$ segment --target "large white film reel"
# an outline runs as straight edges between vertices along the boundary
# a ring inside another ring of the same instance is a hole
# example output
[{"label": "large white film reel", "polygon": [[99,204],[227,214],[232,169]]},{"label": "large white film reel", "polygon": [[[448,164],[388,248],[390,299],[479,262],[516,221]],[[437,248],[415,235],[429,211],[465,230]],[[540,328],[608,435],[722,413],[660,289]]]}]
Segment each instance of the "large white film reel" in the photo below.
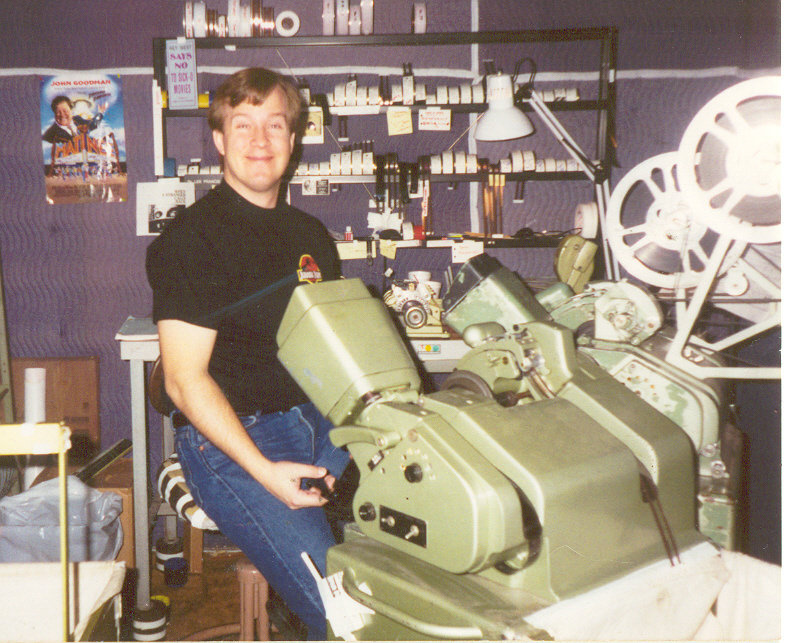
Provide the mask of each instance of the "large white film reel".
[{"label": "large white film reel", "polygon": [[697,217],[708,227],[731,238],[752,243],[766,244],[780,241],[780,138],[781,83],[779,77],[769,76],[744,81],[718,94],[699,111],[687,128],[680,142],[677,172],[678,185]]},{"label": "large white film reel", "polygon": [[[607,237],[616,260],[634,277],[648,284],[671,290],[691,288],[697,284],[709,265],[711,253],[719,237],[698,219],[677,184],[678,154],[673,152],[659,155],[646,160],[637,165],[620,180],[611,195],[606,220]],[[723,273],[734,263],[744,248],[744,244],[735,244],[728,253],[720,269]]]}]

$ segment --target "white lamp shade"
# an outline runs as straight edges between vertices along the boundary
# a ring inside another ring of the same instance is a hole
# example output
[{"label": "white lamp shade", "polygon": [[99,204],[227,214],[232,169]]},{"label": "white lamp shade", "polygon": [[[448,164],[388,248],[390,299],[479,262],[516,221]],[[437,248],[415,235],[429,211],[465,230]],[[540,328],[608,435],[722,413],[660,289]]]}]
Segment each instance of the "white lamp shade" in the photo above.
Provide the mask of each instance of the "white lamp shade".
[{"label": "white lamp shade", "polygon": [[487,88],[488,108],[477,123],[474,136],[477,140],[494,141],[510,140],[527,136],[534,132],[534,126],[522,111],[514,106],[512,81],[509,76],[499,73],[487,77]]}]

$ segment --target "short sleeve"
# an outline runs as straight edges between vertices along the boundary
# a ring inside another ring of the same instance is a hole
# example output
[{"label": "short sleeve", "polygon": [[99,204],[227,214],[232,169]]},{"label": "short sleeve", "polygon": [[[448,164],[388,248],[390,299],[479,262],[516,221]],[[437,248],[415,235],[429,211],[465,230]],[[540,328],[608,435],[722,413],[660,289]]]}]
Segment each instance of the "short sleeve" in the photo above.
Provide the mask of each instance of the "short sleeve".
[{"label": "short sleeve", "polygon": [[153,291],[153,321],[157,322],[163,319],[175,319],[210,328],[218,328],[218,319],[211,314],[230,303],[226,277],[223,267],[211,245],[198,230],[170,225],[148,248],[146,260],[146,270],[149,283]]}]

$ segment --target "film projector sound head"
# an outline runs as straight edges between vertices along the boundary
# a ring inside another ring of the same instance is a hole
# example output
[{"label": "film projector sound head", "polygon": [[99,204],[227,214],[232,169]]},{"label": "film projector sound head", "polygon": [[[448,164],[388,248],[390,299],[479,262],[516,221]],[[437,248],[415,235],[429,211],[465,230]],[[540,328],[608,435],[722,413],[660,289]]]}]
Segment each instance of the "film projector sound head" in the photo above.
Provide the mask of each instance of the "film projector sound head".
[{"label": "film projector sound head", "polygon": [[[483,638],[498,638],[512,625],[506,604],[518,613],[580,593],[660,559],[676,559],[682,550],[704,540],[695,527],[694,447],[683,430],[575,349],[571,330],[559,325],[511,272],[483,254],[462,267],[447,295],[449,323],[485,356],[465,363],[466,372],[442,391],[424,394],[415,366],[386,308],[357,278],[297,287],[277,335],[280,360],[318,408],[336,425],[330,436],[335,445],[348,447],[362,474],[353,501],[355,532],[328,553],[329,572],[344,570],[344,587],[353,596],[361,596],[354,579],[374,587],[380,611],[391,614],[389,601],[419,619],[435,611],[438,600],[488,601],[479,625]],[[528,391],[516,404],[503,404],[484,384],[492,368],[501,377],[528,381]]]}]

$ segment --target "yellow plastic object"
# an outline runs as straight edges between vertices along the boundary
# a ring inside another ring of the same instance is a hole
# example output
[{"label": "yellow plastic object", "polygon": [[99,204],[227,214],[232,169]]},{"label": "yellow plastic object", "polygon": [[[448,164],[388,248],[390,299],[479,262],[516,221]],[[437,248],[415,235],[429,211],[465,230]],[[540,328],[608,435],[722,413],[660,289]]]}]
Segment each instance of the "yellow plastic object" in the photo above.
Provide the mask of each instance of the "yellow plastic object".
[{"label": "yellow plastic object", "polygon": [[554,262],[555,271],[559,279],[569,285],[576,294],[581,293],[591,277],[594,270],[594,258],[598,245],[577,235],[569,235],[562,240],[557,251]]},{"label": "yellow plastic object", "polygon": [[66,468],[66,453],[71,446],[70,439],[71,431],[66,425],[55,423],[46,423],[36,424],[27,423],[0,425],[0,455],[58,454],[59,491],[60,549],[62,576],[62,607],[63,641],[70,641],[68,578],[68,538]]}]

